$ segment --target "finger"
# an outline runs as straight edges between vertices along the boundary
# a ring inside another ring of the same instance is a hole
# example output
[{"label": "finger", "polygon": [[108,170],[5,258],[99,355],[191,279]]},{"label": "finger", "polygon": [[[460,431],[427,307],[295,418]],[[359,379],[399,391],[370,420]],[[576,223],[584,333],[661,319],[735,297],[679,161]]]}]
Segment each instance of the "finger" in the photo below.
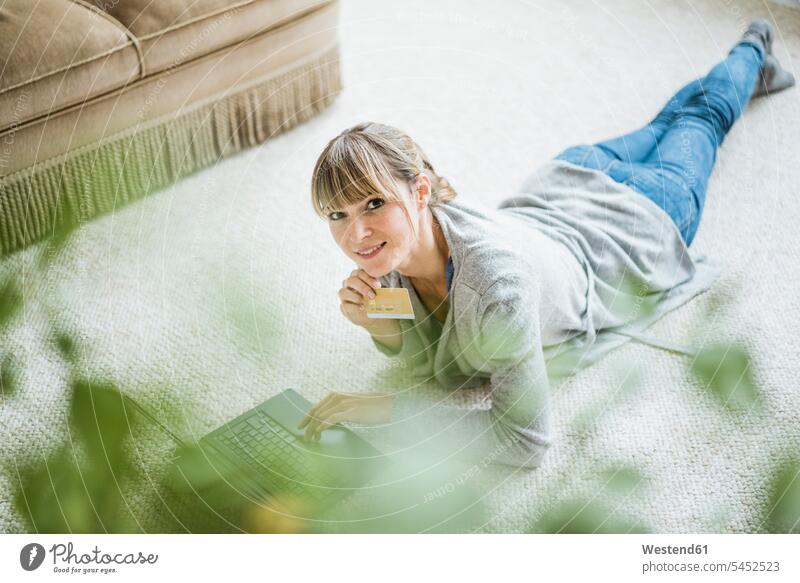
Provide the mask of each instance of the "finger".
[{"label": "finger", "polygon": [[313,419],[313,414],[312,412],[313,408],[312,408],[305,414],[301,420],[298,425],[298,428],[302,428],[304,426],[310,421]]},{"label": "finger", "polygon": [[371,289],[376,289],[382,286],[378,278],[373,277],[363,270],[359,270],[355,275],[348,278],[348,282],[358,282],[362,283]]},{"label": "finger", "polygon": [[321,439],[321,433],[339,422],[343,421],[352,420],[349,418],[357,413],[356,408],[352,408],[332,414],[328,419],[317,426],[313,435],[312,439],[318,443]]},{"label": "finger", "polygon": [[329,394],[316,404],[312,406],[301,421],[302,426],[298,426],[299,429],[304,425],[317,420],[321,411],[337,400],[340,395],[336,392],[330,392]]},{"label": "finger", "polygon": [[324,420],[324,419],[320,417],[320,413],[316,413],[312,416],[310,416],[308,421],[305,427],[305,435],[306,439],[312,439],[316,431],[316,426]]},{"label": "finger", "polygon": [[349,401],[349,396],[341,393],[337,393],[338,398],[336,400],[332,400],[325,405],[320,407],[315,416],[317,425],[319,424],[332,414],[345,408],[349,408],[353,405]]},{"label": "finger", "polygon": [[298,427],[300,428],[314,418],[317,413],[318,409],[329,401],[336,393],[330,393],[316,404],[311,406],[306,415],[302,418]]},{"label": "finger", "polygon": [[318,421],[313,421],[304,429],[304,436],[305,440],[309,441],[313,441],[317,433],[317,429]]},{"label": "finger", "polygon": [[342,312],[346,316],[355,315],[363,309],[365,304],[361,303],[345,302],[340,302],[340,308]]},{"label": "finger", "polygon": [[355,291],[350,288],[341,288],[338,293],[339,296],[342,301],[347,301],[351,303],[359,304],[363,302],[364,296],[359,292]]},{"label": "finger", "polygon": [[368,285],[374,288],[380,288],[382,285],[379,278],[372,276],[363,269],[359,269],[357,272],[357,276],[361,279]]},{"label": "finger", "polygon": [[352,418],[357,412],[355,408],[348,408],[348,409],[332,414],[329,418],[320,424],[317,429],[317,433],[319,433],[342,421],[354,420]]},{"label": "finger", "polygon": [[318,431],[318,427],[325,421],[326,421],[329,415],[336,412],[336,410],[327,409],[329,410],[318,412],[309,422],[305,428],[305,437],[310,440],[313,440]]},{"label": "finger", "polygon": [[302,418],[297,427],[299,429],[301,429],[309,423],[315,420],[315,414],[310,411]]},{"label": "finger", "polygon": [[379,279],[370,275],[361,268],[358,272],[357,277],[361,280],[367,285],[374,289],[380,288],[382,284]]},{"label": "finger", "polygon": [[340,400],[323,409],[318,412],[313,420],[309,424],[306,429],[306,434],[308,438],[312,439],[322,431],[321,428],[333,418],[344,411],[350,412],[355,409],[350,401]]},{"label": "finger", "polygon": [[362,304],[355,304],[347,302],[340,304],[340,309],[343,315],[350,320],[353,321],[363,313],[365,309]]},{"label": "finger", "polygon": [[348,279],[348,283],[347,288],[351,289],[357,292],[364,297],[375,298],[375,293],[370,285],[363,280],[359,278],[354,278],[352,277]]}]

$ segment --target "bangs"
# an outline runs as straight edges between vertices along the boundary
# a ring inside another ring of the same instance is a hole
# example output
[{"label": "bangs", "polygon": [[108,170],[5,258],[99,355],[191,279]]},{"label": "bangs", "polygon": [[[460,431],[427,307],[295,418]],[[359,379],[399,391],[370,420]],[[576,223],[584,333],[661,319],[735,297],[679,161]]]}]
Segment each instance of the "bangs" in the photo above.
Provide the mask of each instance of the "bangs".
[{"label": "bangs", "polygon": [[390,200],[401,201],[398,189],[397,180],[391,173],[379,155],[375,154],[369,147],[357,147],[361,145],[350,143],[347,155],[339,155],[333,148],[321,158],[312,178],[312,200],[315,212],[322,217],[326,217],[328,213],[363,201],[368,198],[380,195]]}]

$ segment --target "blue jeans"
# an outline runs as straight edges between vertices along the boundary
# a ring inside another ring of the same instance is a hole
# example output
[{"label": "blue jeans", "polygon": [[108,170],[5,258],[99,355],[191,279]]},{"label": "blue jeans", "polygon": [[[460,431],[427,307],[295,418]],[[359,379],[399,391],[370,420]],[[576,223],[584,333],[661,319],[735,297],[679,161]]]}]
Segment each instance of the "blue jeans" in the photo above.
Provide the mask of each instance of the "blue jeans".
[{"label": "blue jeans", "polygon": [[650,123],[637,131],[592,145],[578,145],[567,148],[555,158],[604,172],[616,181],[625,184],[654,201],[672,218],[687,245],[691,244],[697,230],[705,201],[708,181],[716,158],[716,152],[733,124],[741,115],[752,95],[765,56],[760,45],[742,42],[730,50],[726,59],[715,65],[705,77],[692,81],[680,89]]}]

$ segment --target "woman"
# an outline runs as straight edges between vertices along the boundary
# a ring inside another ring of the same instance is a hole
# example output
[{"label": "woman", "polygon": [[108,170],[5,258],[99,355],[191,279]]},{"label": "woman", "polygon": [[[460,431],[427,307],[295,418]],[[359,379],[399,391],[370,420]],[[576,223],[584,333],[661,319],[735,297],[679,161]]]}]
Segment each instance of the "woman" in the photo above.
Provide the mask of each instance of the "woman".
[{"label": "woman", "polygon": [[[316,212],[327,221],[338,246],[359,266],[343,282],[339,294],[343,315],[368,331],[379,351],[404,360],[421,379],[434,378],[448,388],[472,387],[490,378],[492,401],[490,410],[468,410],[420,402],[406,395],[331,393],[312,408],[299,425],[311,440],[336,422],[386,423],[409,444],[425,443],[456,456],[532,468],[538,466],[551,441],[545,353],[568,342],[587,348],[597,341],[599,331],[617,329],[641,318],[642,297],[669,297],[673,308],[709,286],[711,277],[698,278],[703,266],[687,252],[697,230],[717,149],[751,97],[793,86],[794,80],[771,55],[773,29],[766,20],[753,21],[728,56],[705,76],[682,87],[650,124],[633,133],[590,146],[572,146],[534,172],[514,196],[503,201],[495,211],[458,203],[454,189],[437,173],[419,145],[397,129],[374,123],[359,124],[334,138],[319,156],[312,179],[312,199]],[[415,312],[415,320],[367,319],[364,304],[379,287],[407,287]],[[656,318],[667,308],[655,308]]]}]

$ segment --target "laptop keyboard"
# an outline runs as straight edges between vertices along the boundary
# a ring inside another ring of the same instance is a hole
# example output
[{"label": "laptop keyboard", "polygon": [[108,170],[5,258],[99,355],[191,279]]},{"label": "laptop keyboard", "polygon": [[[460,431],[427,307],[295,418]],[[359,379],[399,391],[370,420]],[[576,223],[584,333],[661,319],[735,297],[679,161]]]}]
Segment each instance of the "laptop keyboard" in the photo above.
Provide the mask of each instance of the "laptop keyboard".
[{"label": "laptop keyboard", "polygon": [[335,491],[327,487],[333,483],[334,477],[312,460],[310,455],[303,451],[303,446],[297,443],[301,440],[268,417],[255,413],[246,419],[219,432],[215,437],[236,453],[240,459],[261,475],[266,473],[285,490],[300,495],[306,495],[318,500],[322,500]]}]

